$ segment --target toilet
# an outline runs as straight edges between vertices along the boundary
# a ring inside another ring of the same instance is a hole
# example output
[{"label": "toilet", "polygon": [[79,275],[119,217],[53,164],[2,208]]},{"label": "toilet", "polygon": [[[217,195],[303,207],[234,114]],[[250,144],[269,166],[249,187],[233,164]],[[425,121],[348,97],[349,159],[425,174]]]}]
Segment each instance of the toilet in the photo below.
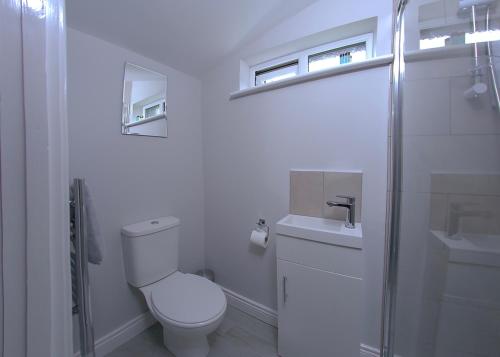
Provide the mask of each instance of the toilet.
[{"label": "toilet", "polygon": [[163,328],[164,345],[177,357],[204,357],[208,355],[209,349],[207,335],[216,330],[222,321],[226,310],[227,304],[225,295],[220,287],[207,279],[193,274],[185,274],[178,271],[178,255],[180,222],[178,218],[172,217],[163,217],[122,227],[122,234],[124,261],[126,277],[129,284],[140,289],[144,296],[148,307],[154,318],[160,322]]}]

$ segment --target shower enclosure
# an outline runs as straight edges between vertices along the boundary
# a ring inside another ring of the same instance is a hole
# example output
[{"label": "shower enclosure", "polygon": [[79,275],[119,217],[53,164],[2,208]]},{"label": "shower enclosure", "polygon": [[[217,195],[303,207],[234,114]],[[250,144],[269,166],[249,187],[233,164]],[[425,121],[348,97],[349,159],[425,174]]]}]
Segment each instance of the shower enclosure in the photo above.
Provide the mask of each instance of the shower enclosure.
[{"label": "shower enclosure", "polygon": [[384,317],[383,355],[408,357],[433,356],[471,356],[500,357],[500,121],[497,70],[500,66],[500,8],[498,0],[403,0],[398,2],[394,33],[393,120],[390,133],[391,159],[388,223]]}]

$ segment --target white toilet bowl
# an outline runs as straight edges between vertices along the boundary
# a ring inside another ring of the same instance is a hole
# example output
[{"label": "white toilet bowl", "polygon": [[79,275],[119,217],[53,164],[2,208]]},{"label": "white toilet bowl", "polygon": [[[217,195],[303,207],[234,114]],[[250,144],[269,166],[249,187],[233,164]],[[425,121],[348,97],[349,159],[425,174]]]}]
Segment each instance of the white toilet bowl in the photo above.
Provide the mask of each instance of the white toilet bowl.
[{"label": "white toilet bowl", "polygon": [[219,286],[204,278],[196,275],[182,273],[178,271],[178,251],[180,235],[180,220],[175,217],[162,217],[129,225],[122,228],[122,236],[125,271],[128,283],[140,289],[144,295],[151,314],[163,325],[164,341],[167,348],[177,357],[207,357],[209,350],[207,336],[217,328],[223,319],[227,305],[225,294]]},{"label": "white toilet bowl", "polygon": [[223,319],[227,306],[226,297],[219,286],[200,276],[176,272],[158,281],[140,288],[144,295],[151,313],[162,324],[165,346],[177,357],[207,357],[209,350],[207,336],[218,328]]}]

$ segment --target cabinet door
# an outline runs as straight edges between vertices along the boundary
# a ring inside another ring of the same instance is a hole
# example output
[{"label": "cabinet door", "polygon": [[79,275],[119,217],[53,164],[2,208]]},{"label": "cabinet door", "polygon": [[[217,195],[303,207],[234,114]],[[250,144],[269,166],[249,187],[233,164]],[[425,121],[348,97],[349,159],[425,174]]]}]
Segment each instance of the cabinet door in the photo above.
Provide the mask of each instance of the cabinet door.
[{"label": "cabinet door", "polygon": [[281,357],[356,357],[360,355],[360,341],[362,280],[320,270],[278,259],[278,350]]}]

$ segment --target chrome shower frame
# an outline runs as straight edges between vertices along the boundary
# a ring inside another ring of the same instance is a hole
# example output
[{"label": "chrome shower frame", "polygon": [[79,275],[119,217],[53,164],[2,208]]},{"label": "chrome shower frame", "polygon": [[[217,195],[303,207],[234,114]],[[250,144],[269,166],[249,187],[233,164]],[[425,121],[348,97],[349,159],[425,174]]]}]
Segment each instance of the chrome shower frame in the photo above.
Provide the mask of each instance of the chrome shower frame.
[{"label": "chrome shower frame", "polygon": [[398,264],[400,220],[402,188],[402,116],[403,94],[402,83],[405,71],[404,52],[404,12],[409,0],[397,0],[393,23],[393,50],[394,58],[392,67],[391,86],[391,112],[389,146],[389,166],[388,171],[389,185],[387,195],[387,212],[384,265],[384,281],[382,303],[380,357],[394,356],[394,336]]},{"label": "chrome shower frame", "polygon": [[[394,57],[392,66],[391,85],[391,111],[389,145],[389,165],[388,172],[389,184],[387,196],[387,211],[384,268],[384,281],[382,301],[382,310],[380,352],[380,357],[394,357],[394,351],[396,303],[397,287],[400,234],[402,187],[402,174],[403,158],[402,154],[403,140],[403,121],[402,112],[404,92],[402,86],[405,75],[404,42],[404,12],[410,0],[395,0],[395,11],[393,19],[393,51]],[[488,42],[486,47],[492,87],[494,98],[493,106],[500,112],[500,98],[497,85],[497,80],[493,60],[492,45]],[[490,16],[488,7],[486,15],[486,29],[490,28]],[[474,54],[477,54],[477,46],[475,46]]]}]

